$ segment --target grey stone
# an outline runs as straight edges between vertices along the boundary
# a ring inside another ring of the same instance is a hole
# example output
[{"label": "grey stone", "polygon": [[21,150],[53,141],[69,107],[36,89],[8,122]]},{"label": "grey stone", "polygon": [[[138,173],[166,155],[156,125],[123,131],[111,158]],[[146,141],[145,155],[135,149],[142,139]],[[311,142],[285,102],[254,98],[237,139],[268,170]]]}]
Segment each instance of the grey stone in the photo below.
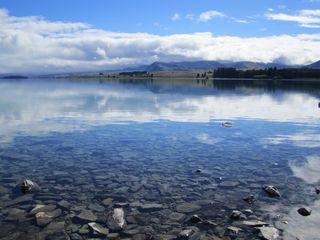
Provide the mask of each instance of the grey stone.
[{"label": "grey stone", "polygon": [[246,218],[246,216],[241,212],[237,210],[236,210],[232,211],[232,212],[230,216],[231,219],[236,220],[245,220]]},{"label": "grey stone", "polygon": [[98,233],[102,235],[107,235],[109,234],[109,230],[106,228],[105,228],[98,224],[93,222],[89,223],[88,224],[89,228],[93,231]]},{"label": "grey stone", "polygon": [[62,201],[57,202],[57,205],[62,208],[64,209],[68,209],[66,210],[70,209],[71,205],[68,201],[64,200],[60,200]]},{"label": "grey stone", "polygon": [[201,207],[195,204],[185,202],[185,203],[178,204],[176,207],[176,211],[182,213],[189,213],[194,212],[201,209]]},{"label": "grey stone", "polygon": [[34,182],[28,179],[26,179],[22,181],[21,185],[21,189],[22,193],[25,193],[23,194],[27,193],[31,192],[31,191],[39,189],[38,185]]},{"label": "grey stone", "polygon": [[33,194],[26,194],[28,195],[24,195],[16,198],[10,201],[7,202],[2,206],[6,207],[13,206],[19,204],[30,202],[33,200]]},{"label": "grey stone", "polygon": [[181,213],[175,212],[173,212],[168,216],[170,220],[175,222],[179,222],[183,221],[186,217],[186,215]]},{"label": "grey stone", "polygon": [[41,212],[48,212],[52,211],[56,209],[56,206],[54,205],[36,205],[30,212],[30,214],[34,214],[33,215],[38,213]]},{"label": "grey stone", "polygon": [[102,206],[98,204],[89,204],[88,208],[91,210],[95,211],[96,212],[101,212],[105,211],[105,208]]},{"label": "grey stone", "polygon": [[267,192],[269,196],[274,197],[281,197],[281,195],[279,191],[275,186],[269,185],[267,187],[266,185],[263,189]]},{"label": "grey stone", "polygon": [[89,232],[89,227],[86,223],[86,225],[84,225],[79,229],[78,233],[82,235],[87,235]]},{"label": "grey stone", "polygon": [[92,213],[91,211],[87,210],[82,210],[82,212],[78,215],[75,217],[79,220],[85,222],[95,222],[97,220],[97,216]]},{"label": "grey stone", "polygon": [[143,204],[140,206],[140,210],[143,211],[157,211],[163,209],[163,205],[161,204],[151,203],[147,203],[149,204]]},{"label": "grey stone", "polygon": [[103,200],[102,203],[102,204],[106,206],[110,206],[112,204],[113,200],[112,198],[107,198]]},{"label": "grey stone", "polygon": [[250,195],[244,198],[242,199],[249,204],[253,204],[256,200],[254,196],[252,195]]},{"label": "grey stone", "polygon": [[263,227],[256,228],[259,230],[259,234],[262,239],[269,240],[274,240],[279,239],[279,230],[273,227],[267,227],[263,226]]},{"label": "grey stone", "polygon": [[39,212],[35,215],[36,221],[38,226],[44,226],[51,222],[54,218],[56,218],[60,216],[62,212],[61,209],[57,209],[57,210],[50,212]]}]

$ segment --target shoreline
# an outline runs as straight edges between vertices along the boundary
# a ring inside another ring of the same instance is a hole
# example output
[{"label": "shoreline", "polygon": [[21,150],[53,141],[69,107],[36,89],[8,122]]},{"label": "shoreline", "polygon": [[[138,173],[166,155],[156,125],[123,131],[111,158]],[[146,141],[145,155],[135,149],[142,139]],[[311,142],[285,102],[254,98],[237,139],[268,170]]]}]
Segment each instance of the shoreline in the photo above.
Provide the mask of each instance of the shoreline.
[{"label": "shoreline", "polygon": [[271,82],[280,82],[285,81],[285,82],[289,81],[296,82],[319,82],[320,84],[320,79],[314,78],[296,78],[292,79],[288,78],[275,78],[277,79],[271,78],[205,78],[183,77],[170,76],[156,77],[115,77],[95,76],[65,76],[61,77],[55,77],[53,78],[62,79],[81,79],[108,80],[130,80],[134,81],[141,80],[152,80],[150,81],[157,80],[166,80],[170,79],[177,80],[185,80],[212,81],[245,81],[264,82],[262,81]]}]

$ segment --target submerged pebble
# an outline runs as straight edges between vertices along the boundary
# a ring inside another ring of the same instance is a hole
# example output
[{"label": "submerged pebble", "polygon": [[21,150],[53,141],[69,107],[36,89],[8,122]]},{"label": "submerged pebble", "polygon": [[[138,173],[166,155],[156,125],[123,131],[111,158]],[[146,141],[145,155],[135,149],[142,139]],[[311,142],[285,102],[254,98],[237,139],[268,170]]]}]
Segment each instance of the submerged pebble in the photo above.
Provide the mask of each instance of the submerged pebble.
[{"label": "submerged pebble", "polygon": [[107,224],[108,228],[109,228],[114,231],[118,231],[123,229],[125,227],[126,223],[124,215],[124,212],[122,208],[115,208],[109,215],[107,219]]},{"label": "submerged pebble", "polygon": [[21,192],[25,194],[30,192],[34,189],[37,189],[38,187],[38,185],[34,182],[29,179],[24,179],[21,184]]},{"label": "submerged pebble", "polygon": [[304,207],[297,210],[297,211],[299,214],[303,216],[307,216],[311,215],[312,210],[310,208]]}]

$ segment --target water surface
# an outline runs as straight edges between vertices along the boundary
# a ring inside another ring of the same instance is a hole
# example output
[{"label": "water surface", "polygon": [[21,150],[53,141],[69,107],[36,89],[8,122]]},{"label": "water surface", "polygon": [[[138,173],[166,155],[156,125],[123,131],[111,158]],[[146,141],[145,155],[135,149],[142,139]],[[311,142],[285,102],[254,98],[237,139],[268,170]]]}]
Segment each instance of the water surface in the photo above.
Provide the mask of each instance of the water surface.
[{"label": "water surface", "polygon": [[[170,80],[163,82],[124,83],[114,82],[43,79],[30,79],[15,81],[0,81],[0,239],[72,239],[107,238],[88,229],[86,222],[79,222],[76,216],[84,210],[89,210],[98,218],[94,221],[108,229],[107,218],[114,208],[120,207],[124,209],[127,225],[122,231],[110,231],[107,239],[175,239],[183,229],[194,229],[192,239],[207,239],[228,237],[232,239],[260,239],[257,230],[230,219],[232,210],[239,210],[245,213],[248,219],[259,219],[280,230],[280,239],[319,239],[320,199],[313,188],[319,185],[320,168],[319,87],[295,84],[282,86],[203,82],[199,81],[179,83]],[[39,226],[30,212],[37,204],[49,205],[63,211],[45,226]],[[9,204],[19,195],[15,187],[24,178],[30,178],[42,188],[27,200],[17,204]],[[271,198],[261,188],[266,185],[276,185],[282,194],[281,198]],[[205,220],[212,221],[209,225],[192,223],[188,220],[195,213]],[[312,216],[304,217],[299,215],[296,210],[305,206],[312,208]],[[258,199],[252,206],[241,199],[252,194]],[[63,199],[72,204],[65,209],[57,203]],[[242,229],[236,234],[227,229],[232,225]],[[221,125],[224,121],[232,122],[234,127],[226,128]],[[157,203],[157,207],[147,209],[149,203]]]}]

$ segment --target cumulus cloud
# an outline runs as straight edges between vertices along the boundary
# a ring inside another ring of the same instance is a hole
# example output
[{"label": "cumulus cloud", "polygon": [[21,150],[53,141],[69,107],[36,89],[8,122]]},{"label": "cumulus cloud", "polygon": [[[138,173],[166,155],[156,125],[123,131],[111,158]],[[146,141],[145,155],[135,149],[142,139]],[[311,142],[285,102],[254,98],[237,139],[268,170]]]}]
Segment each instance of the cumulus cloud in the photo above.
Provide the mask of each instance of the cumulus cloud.
[{"label": "cumulus cloud", "polygon": [[[283,35],[264,37],[252,37],[248,38],[232,36],[215,36],[211,33],[207,32],[188,34],[157,35],[145,33],[129,33],[113,32],[96,29],[85,23],[78,22],[52,22],[40,17],[29,16],[25,17],[19,17],[11,16],[8,11],[1,9],[0,14],[0,73],[35,72],[39,73],[103,70],[118,68],[149,63],[156,61],[208,60],[215,60],[271,62],[280,59],[288,64],[305,64],[320,60],[320,34],[288,35]],[[210,13],[205,19],[210,18]]]},{"label": "cumulus cloud", "polygon": [[314,28],[320,28],[320,9],[306,9],[305,10],[301,10],[297,13],[299,14],[290,15],[292,14],[278,13],[268,13],[266,14],[267,18],[271,19],[272,20],[284,21],[295,22],[301,27]]},{"label": "cumulus cloud", "polygon": [[199,21],[204,22],[206,22],[212,20],[214,18],[220,17],[224,17],[226,15],[223,13],[215,10],[212,10],[204,12],[199,15]]}]

